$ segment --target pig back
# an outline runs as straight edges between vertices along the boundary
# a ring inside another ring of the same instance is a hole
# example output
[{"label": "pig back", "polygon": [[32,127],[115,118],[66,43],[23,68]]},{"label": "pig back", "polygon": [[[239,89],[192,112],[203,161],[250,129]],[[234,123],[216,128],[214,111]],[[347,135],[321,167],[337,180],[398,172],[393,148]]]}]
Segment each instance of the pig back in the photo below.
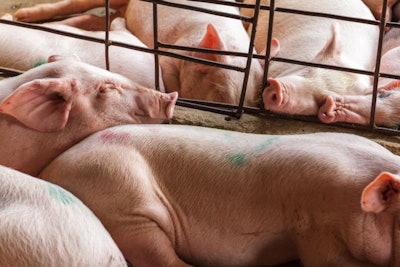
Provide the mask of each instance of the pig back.
[{"label": "pig back", "polygon": [[[69,180],[58,177],[56,183],[60,183],[86,201],[88,206],[98,210],[102,215],[98,215],[108,229],[116,228],[121,218],[127,218],[133,214],[146,214],[150,220],[157,223],[169,237],[177,253],[185,261],[198,264],[208,262],[217,265],[232,259],[240,266],[270,265],[294,259],[295,254],[293,233],[300,235],[314,231],[312,222],[319,222],[319,229],[331,229],[339,214],[343,218],[361,213],[359,201],[362,189],[382,171],[398,172],[400,168],[400,159],[376,143],[354,135],[329,133],[283,136],[247,134],[199,127],[176,125],[126,125],[112,128],[96,133],[60,156],[40,176],[46,179],[54,179],[56,172],[68,173]],[[261,251],[266,258],[256,260],[250,252]],[[74,174],[76,166],[87,175]],[[297,224],[299,212],[303,223],[300,228]],[[137,226],[131,225],[132,234]]]},{"label": "pig back", "polygon": [[94,266],[98,265],[107,266],[127,266],[121,253],[102,224],[83,203],[70,193],[56,185],[38,179],[8,168],[0,166],[0,257],[2,266]]}]

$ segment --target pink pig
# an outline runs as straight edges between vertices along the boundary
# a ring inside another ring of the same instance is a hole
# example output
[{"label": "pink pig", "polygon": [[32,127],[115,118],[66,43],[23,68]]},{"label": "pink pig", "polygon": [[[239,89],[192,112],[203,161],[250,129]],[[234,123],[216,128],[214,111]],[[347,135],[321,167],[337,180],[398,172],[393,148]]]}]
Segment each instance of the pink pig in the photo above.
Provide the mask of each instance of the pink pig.
[{"label": "pink pig", "polygon": [[[177,97],[177,93],[167,94],[143,87],[124,77],[76,60],[70,58],[46,64],[28,71],[22,75],[0,81],[0,147],[0,164],[34,176],[55,157],[87,136],[94,132],[116,125],[134,123],[157,123],[172,117],[175,104]],[[51,57],[49,61],[54,61],[58,57]]]},{"label": "pink pig", "polygon": [[[158,37],[159,41],[167,44],[200,48],[248,53],[250,40],[240,20],[227,18],[200,12],[171,7],[163,5],[158,5]],[[219,68],[165,56],[161,56],[160,61],[164,83],[167,92],[178,91],[180,97],[235,104],[239,103],[244,75],[238,71]],[[80,0],[65,0],[52,4],[45,4],[30,8],[20,9],[14,14],[19,20],[28,21],[33,21],[61,14],[81,12],[86,10],[90,7],[103,6],[105,1],[99,0],[84,1]],[[153,34],[153,5],[144,1],[130,0],[125,15],[127,22],[127,28],[149,47],[154,47]],[[244,105],[255,106],[259,103],[258,91],[261,87],[263,68],[258,60],[253,59],[251,65]],[[180,54],[243,68],[247,65],[247,58],[228,55],[221,55],[197,52],[190,52],[183,50],[178,52]],[[231,6],[197,2],[193,3],[183,0],[174,0],[173,4],[184,4],[216,11],[229,13],[238,16],[240,9]],[[123,5],[128,1],[110,1],[111,5]],[[76,25],[81,25],[82,17],[76,17]],[[178,51],[171,48],[166,50],[173,53]],[[232,0],[227,0],[226,2],[235,2]]]},{"label": "pink pig", "polygon": [[91,211],[75,196],[58,186],[0,165],[0,257],[2,266],[108,266],[113,267],[126,266],[126,261],[108,232]]},{"label": "pink pig", "polygon": [[[377,50],[378,26],[345,21],[275,11],[274,17],[274,26],[272,35],[275,40],[272,44],[275,52],[279,57],[316,63],[366,70],[370,70],[374,64]],[[280,113],[310,115],[316,115],[324,96],[328,93],[339,95],[351,92],[355,94],[367,94],[371,89],[369,76],[286,63],[278,61],[271,61],[269,65],[267,85],[263,92],[263,100],[265,109]],[[296,1],[288,0],[276,1],[276,7],[338,15],[373,20],[374,18],[369,9],[359,0],[321,0],[317,1],[305,0]],[[259,17],[255,43],[257,51],[261,53],[265,50],[269,21],[269,11],[261,11]],[[252,15],[252,10],[242,8],[241,13],[245,15]],[[260,2],[265,5],[270,5],[270,1],[264,0]],[[254,4],[256,0],[247,0],[244,2]]]},{"label": "pink pig", "polygon": [[42,171],[39,177],[62,186],[80,198],[98,217],[106,227],[126,258],[136,267],[147,266],[272,266],[299,259],[304,266],[399,266],[399,211],[400,158],[374,142],[355,135],[336,133],[319,133],[303,135],[272,135],[250,134],[183,125],[126,125],[107,129],[93,134],[61,155]]},{"label": "pink pig", "polygon": [[[24,71],[42,63],[46,62],[48,57],[55,54],[59,55],[68,56],[74,55],[79,57],[82,61],[105,69],[106,65],[104,44],[92,42],[41,31],[35,30],[4,24],[0,24],[0,66],[8,68],[12,68]],[[110,70],[120,74],[141,85],[155,89],[154,55],[150,53],[142,52],[116,46],[109,46]],[[117,18],[111,23],[109,37],[111,41],[124,43],[130,45],[135,45],[143,48],[147,47],[126,29],[125,20],[122,18]],[[105,39],[105,31],[87,31],[59,23],[46,23],[41,25],[49,28],[96,38]],[[160,89],[163,93],[165,90],[161,75],[160,78]],[[2,19],[12,20],[11,15],[4,15]]]},{"label": "pink pig", "polygon": [[[323,123],[345,122],[363,124],[369,124],[370,120],[373,94],[363,95],[349,95],[337,96],[328,94],[323,101],[318,113],[319,118]],[[396,79],[384,78],[380,77],[378,83],[378,92],[376,102],[375,124],[379,126],[392,127],[398,128],[400,124],[400,81]],[[380,72],[400,76],[400,30],[393,28],[385,36],[382,50],[384,54],[381,59]]]}]

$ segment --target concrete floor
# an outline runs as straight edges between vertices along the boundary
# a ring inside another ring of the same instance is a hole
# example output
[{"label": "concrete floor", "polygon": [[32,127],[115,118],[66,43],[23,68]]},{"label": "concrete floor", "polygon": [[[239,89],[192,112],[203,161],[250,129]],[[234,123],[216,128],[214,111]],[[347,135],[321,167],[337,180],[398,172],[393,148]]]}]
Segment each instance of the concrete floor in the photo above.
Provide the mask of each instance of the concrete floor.
[{"label": "concrete floor", "polygon": [[[289,119],[282,119],[274,117],[256,116],[245,114],[239,119],[230,118],[227,121],[226,116],[212,113],[195,110],[187,108],[177,107],[174,118],[170,123],[178,123],[194,125],[198,125],[225,129],[245,132],[269,134],[300,134],[314,132],[322,132],[332,131],[353,133],[367,137],[383,145],[395,153],[400,154],[400,136],[392,136],[384,134],[369,132],[334,126]],[[0,6],[0,14],[8,13],[12,13],[19,8],[33,5],[37,3],[52,2],[56,2],[57,0],[8,0],[2,0]]]}]

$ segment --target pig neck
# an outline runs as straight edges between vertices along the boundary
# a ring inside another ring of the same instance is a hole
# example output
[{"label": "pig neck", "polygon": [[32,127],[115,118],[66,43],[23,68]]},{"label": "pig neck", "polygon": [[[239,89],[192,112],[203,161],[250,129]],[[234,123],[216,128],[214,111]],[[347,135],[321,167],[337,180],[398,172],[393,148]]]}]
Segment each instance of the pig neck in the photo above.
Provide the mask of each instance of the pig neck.
[{"label": "pig neck", "polygon": [[66,150],[80,139],[73,139],[66,132],[58,133],[43,133],[27,128],[6,115],[0,115],[0,145],[2,148],[0,151],[0,164],[9,167],[36,177],[42,169],[61,153]]}]

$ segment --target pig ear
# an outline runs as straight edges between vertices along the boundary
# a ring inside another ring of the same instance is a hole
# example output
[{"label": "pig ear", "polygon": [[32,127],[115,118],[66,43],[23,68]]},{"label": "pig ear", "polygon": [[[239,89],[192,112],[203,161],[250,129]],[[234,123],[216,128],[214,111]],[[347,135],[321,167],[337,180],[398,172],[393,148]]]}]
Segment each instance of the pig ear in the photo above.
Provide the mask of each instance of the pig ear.
[{"label": "pig ear", "polygon": [[24,84],[18,88],[9,96],[0,103],[0,112],[9,115],[13,117],[26,126],[35,130],[43,132],[54,132],[64,129],[68,119],[72,104],[72,99],[73,91],[75,91],[75,82],[73,81],[62,79],[40,79]]},{"label": "pig ear", "polygon": [[[226,48],[225,44],[221,38],[220,37],[218,32],[215,27],[211,24],[208,24],[207,27],[206,32],[203,38],[200,42],[198,46],[200,48],[210,49],[221,50],[226,50]],[[195,56],[201,58],[208,60],[222,62],[224,58],[224,56],[223,55],[204,53],[195,53]]]},{"label": "pig ear", "polygon": [[391,206],[399,199],[400,193],[400,178],[395,175],[388,172],[383,172],[372,182],[365,188],[362,194],[361,204],[364,211],[369,212],[379,213]]},{"label": "pig ear", "polygon": [[[279,53],[280,47],[280,43],[278,39],[274,38],[271,39],[270,57],[275,57]],[[260,55],[266,55],[266,48],[261,51]],[[262,67],[265,67],[265,62],[264,60],[260,60]]]},{"label": "pig ear", "polygon": [[332,25],[332,36],[323,49],[317,54],[316,58],[318,63],[321,59],[325,58],[329,58],[340,57],[342,48],[341,45],[342,45],[339,39],[339,24],[335,21]]}]

